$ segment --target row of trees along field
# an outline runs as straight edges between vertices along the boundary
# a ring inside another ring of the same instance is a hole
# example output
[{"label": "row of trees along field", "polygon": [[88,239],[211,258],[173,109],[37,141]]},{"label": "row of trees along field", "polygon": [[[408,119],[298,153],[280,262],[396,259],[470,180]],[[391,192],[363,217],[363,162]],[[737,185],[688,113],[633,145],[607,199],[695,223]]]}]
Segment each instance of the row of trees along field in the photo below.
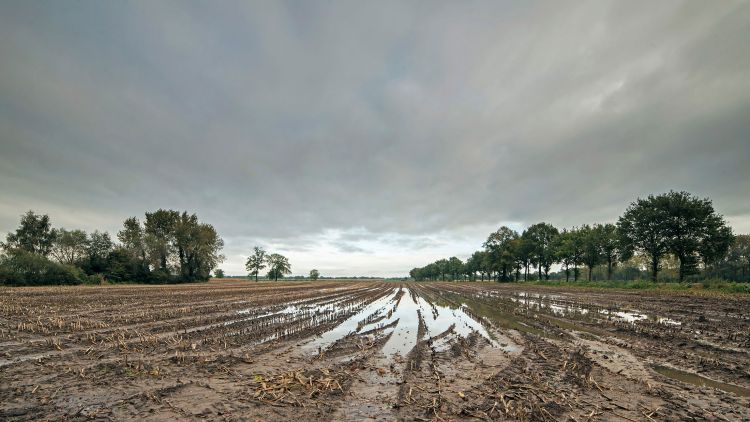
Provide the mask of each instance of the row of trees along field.
[{"label": "row of trees along field", "polygon": [[176,283],[208,280],[210,273],[224,258],[221,254],[223,242],[212,225],[200,222],[195,214],[161,209],[154,212],[146,212],[143,224],[135,216],[125,220],[122,228],[116,235],[118,242],[112,239],[109,233],[97,231],[88,234],[81,230],[67,230],[63,228],[53,228],[48,215],[38,215],[31,211],[22,216],[18,230],[7,235],[5,242],[0,244],[3,252],[0,256],[0,283],[14,285],[98,283],[104,280],[115,282]]},{"label": "row of trees along field", "polygon": [[[686,192],[671,192],[634,201],[615,224],[594,224],[560,230],[550,224],[542,222],[530,226],[520,234],[505,226],[488,236],[482,250],[474,252],[465,262],[456,257],[441,259],[424,267],[411,269],[410,276],[416,280],[476,279],[501,281],[557,278],[578,280],[583,271],[588,279],[630,280],[650,277],[655,282],[658,277],[681,280],[702,277],[716,277],[739,281],[750,281],[750,235],[734,235],[720,214],[716,213],[710,200],[697,198]],[[552,266],[558,266],[559,271],[551,273]]]}]

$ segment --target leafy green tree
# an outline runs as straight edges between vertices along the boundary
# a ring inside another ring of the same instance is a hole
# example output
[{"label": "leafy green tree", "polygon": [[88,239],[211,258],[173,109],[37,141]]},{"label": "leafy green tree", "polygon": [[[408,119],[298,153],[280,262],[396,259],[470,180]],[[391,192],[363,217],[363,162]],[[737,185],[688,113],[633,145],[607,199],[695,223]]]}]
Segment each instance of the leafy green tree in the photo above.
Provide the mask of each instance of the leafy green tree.
[{"label": "leafy green tree", "polygon": [[618,231],[620,236],[622,248],[621,253],[621,259],[628,260],[636,252],[642,253],[648,258],[652,281],[657,281],[661,260],[669,251],[669,240],[667,226],[668,213],[664,206],[659,205],[664,200],[651,195],[646,199],[639,198],[628,207],[625,212],[618,220]]},{"label": "leafy green tree", "polygon": [[82,260],[86,257],[88,248],[88,238],[86,233],[81,230],[67,230],[63,228],[52,230],[54,239],[50,251],[51,256],[60,263],[68,265],[80,265]]},{"label": "leafy green tree", "polygon": [[266,268],[267,260],[267,253],[263,248],[255,246],[253,252],[248,258],[246,262],[246,269],[250,276],[254,276],[256,283],[258,280],[258,275],[262,269]]},{"label": "leafy green tree", "polygon": [[185,281],[202,280],[208,280],[210,273],[219,263],[223,262],[224,257],[221,253],[224,243],[212,225],[198,222],[197,216],[184,213],[175,225],[174,246],[178,253],[178,258],[181,280]]},{"label": "leafy green tree", "polygon": [[312,269],[309,274],[309,278],[314,281],[318,279],[320,275],[318,270],[316,269]]},{"label": "leafy green tree", "polygon": [[412,268],[409,272],[409,277],[410,277],[416,281],[418,281],[422,279],[422,275],[421,273],[422,269],[420,268]]},{"label": "leafy green tree", "polygon": [[114,244],[108,232],[101,232],[97,230],[89,234],[89,239],[87,245],[87,256],[82,268],[89,274],[104,274],[108,269],[108,258],[110,253],[114,248]]},{"label": "leafy green tree", "polygon": [[7,250],[18,249],[34,254],[45,256],[49,254],[53,244],[54,238],[54,234],[51,228],[50,220],[48,215],[38,215],[30,210],[21,217],[20,225],[17,229],[15,233],[9,233],[6,238],[3,248]]},{"label": "leafy green tree", "polygon": [[529,237],[528,230],[525,230],[520,237],[519,241],[514,249],[515,251],[515,257],[517,264],[521,265],[524,271],[524,281],[528,281],[529,269],[533,262],[535,246],[532,239]]},{"label": "leafy green tree", "polygon": [[279,278],[283,278],[285,274],[291,274],[291,266],[288,259],[280,254],[275,253],[268,255],[267,259],[267,263],[269,268],[268,279],[273,278],[276,282]]},{"label": "leafy green tree", "polygon": [[184,279],[193,279],[195,268],[192,264],[190,256],[192,250],[197,246],[196,241],[199,235],[200,227],[196,214],[188,214],[185,211],[174,219],[170,237],[174,247],[171,249],[176,250],[180,275]]},{"label": "leafy green tree", "polygon": [[432,263],[427,265],[425,269],[427,278],[428,278],[435,281],[439,279],[440,273],[440,268],[438,264],[434,262]]},{"label": "leafy green tree", "polygon": [[448,259],[448,272],[451,276],[453,280],[457,280],[459,275],[463,274],[463,262],[458,258],[454,256]]},{"label": "leafy green tree", "polygon": [[579,235],[583,243],[582,254],[581,259],[588,269],[588,281],[592,280],[593,269],[602,262],[602,256],[599,237],[599,232],[587,224],[584,224],[579,230]]},{"label": "leafy green tree", "polygon": [[440,280],[444,281],[445,279],[445,275],[450,272],[449,271],[449,264],[447,259],[442,259],[438,260],[434,263],[440,277]]},{"label": "leafy green tree", "polygon": [[710,199],[700,199],[686,192],[671,191],[657,196],[651,195],[646,199],[639,199],[628,208],[618,223],[626,257],[635,250],[639,250],[650,256],[652,279],[656,281],[660,261],[667,253],[671,253],[679,260],[679,278],[682,282],[686,276],[698,273],[700,263],[707,265],[717,261],[726,255],[732,240],[732,233],[721,215],[716,214]]},{"label": "leafy green tree", "polygon": [[481,281],[485,281],[485,277],[489,282],[492,278],[492,274],[494,270],[494,263],[492,255],[486,250],[481,252],[480,271],[481,277]]},{"label": "leafy green tree", "polygon": [[145,232],[139,220],[135,217],[130,217],[124,221],[122,230],[118,232],[117,237],[133,263],[135,263],[134,279],[145,279],[148,277],[149,269],[145,239]]},{"label": "leafy green tree", "polygon": [[130,251],[123,247],[119,246],[114,248],[107,257],[103,275],[108,281],[117,282],[133,281],[146,282],[150,281],[147,276],[144,276],[140,262],[132,257]]},{"label": "leafy green tree", "polygon": [[513,241],[519,237],[518,233],[506,226],[502,226],[497,231],[490,234],[483,245],[492,258],[493,267],[495,267],[501,275],[502,281],[507,281],[509,270],[512,269],[515,263],[514,250],[514,245]]},{"label": "leafy green tree", "polygon": [[574,277],[577,281],[579,273],[578,267],[582,262],[582,243],[580,233],[576,227],[571,230],[564,229],[557,238],[556,247],[556,254],[563,266],[566,277],[566,282],[568,282],[570,277],[570,267],[572,266],[574,270]]},{"label": "leafy green tree", "polygon": [[559,234],[558,229],[547,223],[542,222],[530,226],[527,230],[527,237],[533,246],[533,251],[532,256],[538,268],[539,275],[539,279],[542,280],[542,271],[544,271],[545,279],[549,280],[549,271],[552,265],[557,261],[556,257],[555,248],[556,239]]},{"label": "leafy green tree", "polygon": [[599,242],[600,250],[603,261],[607,264],[607,280],[612,280],[614,267],[617,265],[620,254],[620,248],[619,235],[617,231],[617,226],[610,223],[602,225],[600,224],[594,225],[594,229],[597,233],[597,237]]},{"label": "leafy green tree", "polygon": [[179,212],[171,210],[160,209],[154,212],[145,214],[146,218],[144,224],[146,237],[146,241],[152,257],[152,261],[156,263],[161,271],[168,274],[168,258],[172,251],[172,245],[175,234],[175,227],[180,217]]},{"label": "leafy green tree", "polygon": [[512,268],[515,274],[514,277],[516,282],[520,281],[521,275],[521,271],[525,269],[527,263],[530,259],[528,251],[529,251],[528,245],[525,239],[522,236],[518,235],[515,239],[511,240],[509,244],[509,251],[510,255],[509,257],[512,262]]},{"label": "leafy green tree", "polygon": [[217,278],[224,278],[225,276],[225,274],[223,270],[218,268],[214,270],[214,277]]},{"label": "leafy green tree", "polygon": [[476,273],[481,270],[481,263],[483,258],[482,251],[475,251],[467,260],[465,264],[465,269],[471,280],[476,280]]}]

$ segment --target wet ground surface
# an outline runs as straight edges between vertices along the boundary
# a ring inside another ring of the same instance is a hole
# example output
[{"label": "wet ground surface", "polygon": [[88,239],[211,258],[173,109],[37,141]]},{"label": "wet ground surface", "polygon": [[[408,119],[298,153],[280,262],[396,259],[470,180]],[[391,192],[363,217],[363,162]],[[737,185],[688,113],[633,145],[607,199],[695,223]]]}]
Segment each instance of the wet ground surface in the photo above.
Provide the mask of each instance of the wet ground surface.
[{"label": "wet ground surface", "polygon": [[700,296],[669,293],[570,289],[482,283],[393,283],[377,282],[255,283],[242,280],[178,286],[66,287],[0,290],[0,420],[126,420],[513,420],[750,420],[750,297]]}]

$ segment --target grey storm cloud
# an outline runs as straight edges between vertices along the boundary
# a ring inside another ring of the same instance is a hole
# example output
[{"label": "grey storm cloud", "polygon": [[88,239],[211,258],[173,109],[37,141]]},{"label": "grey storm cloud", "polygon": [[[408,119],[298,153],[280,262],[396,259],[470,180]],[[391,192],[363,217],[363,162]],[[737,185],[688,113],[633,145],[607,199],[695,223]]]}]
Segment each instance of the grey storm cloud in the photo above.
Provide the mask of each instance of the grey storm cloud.
[{"label": "grey storm cloud", "polygon": [[488,231],[504,223],[520,228],[543,219],[559,226],[614,220],[635,197],[678,188],[711,198],[737,231],[750,231],[750,51],[750,3],[743,1],[695,1],[469,2],[190,2],[8,1],[0,6],[0,231],[12,230],[25,209],[49,213],[55,225],[116,231],[124,218],[158,208],[187,209],[216,226],[227,242],[227,269],[240,274],[245,253],[256,243],[291,252],[294,272],[308,270],[318,262],[332,274],[400,274],[442,254],[466,255],[480,246]]}]

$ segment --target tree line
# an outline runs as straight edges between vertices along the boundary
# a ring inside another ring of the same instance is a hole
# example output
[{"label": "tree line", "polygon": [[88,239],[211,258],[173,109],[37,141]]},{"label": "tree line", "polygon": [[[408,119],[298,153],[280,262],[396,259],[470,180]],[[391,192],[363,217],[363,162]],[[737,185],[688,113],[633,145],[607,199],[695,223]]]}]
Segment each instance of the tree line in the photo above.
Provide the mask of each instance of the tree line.
[{"label": "tree line", "polygon": [[154,212],[146,212],[142,223],[137,217],[126,218],[114,241],[107,231],[96,231],[88,233],[82,230],[68,230],[64,228],[53,228],[48,215],[39,215],[30,210],[21,217],[20,224],[16,231],[8,234],[5,242],[0,243],[2,250],[0,257],[0,283],[12,285],[66,284],[99,283],[105,280],[114,282],[175,283],[208,280],[211,272],[224,258],[221,252],[224,243],[212,225],[200,222],[196,214],[160,209]]},{"label": "tree line", "polygon": [[[584,268],[589,281],[599,268],[606,279],[633,279],[647,276],[655,282],[665,267],[673,267],[679,281],[698,275],[725,278],[740,281],[750,281],[750,235],[734,235],[722,216],[716,213],[710,200],[696,197],[686,192],[671,192],[639,198],[629,206],[615,224],[588,224],[561,230],[546,222],[533,224],[521,233],[505,226],[490,234],[483,244],[483,249],[475,252],[464,262],[456,257],[442,259],[420,268],[413,268],[409,274],[415,280],[477,279],[503,281],[560,278],[578,280]],[[550,274],[551,268],[559,264],[560,271]]]}]

